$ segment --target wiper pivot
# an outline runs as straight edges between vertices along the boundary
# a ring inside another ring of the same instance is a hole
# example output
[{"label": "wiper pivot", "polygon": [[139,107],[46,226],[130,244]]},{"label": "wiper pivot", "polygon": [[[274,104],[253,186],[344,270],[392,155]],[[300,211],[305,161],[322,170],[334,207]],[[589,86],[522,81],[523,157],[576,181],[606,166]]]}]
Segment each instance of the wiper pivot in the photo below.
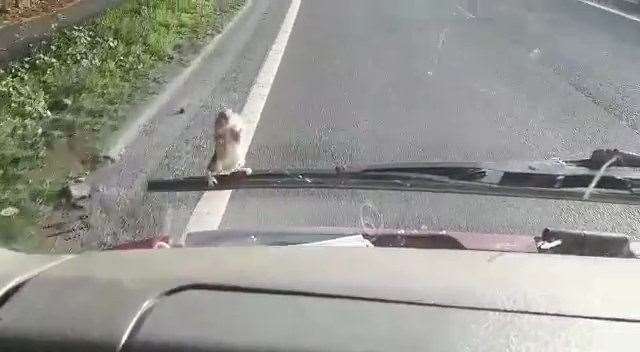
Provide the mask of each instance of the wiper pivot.
[{"label": "wiper pivot", "polygon": [[[554,254],[605,257],[628,258],[634,258],[638,257],[640,253],[635,253],[635,247],[627,236],[620,234],[583,231],[575,231],[559,230],[546,228],[543,232],[541,237],[537,238],[538,247],[539,252]],[[558,244],[547,249],[542,249],[545,243],[555,243]]]},{"label": "wiper pivot", "polygon": [[588,168],[594,170],[600,169],[608,162],[615,158],[616,160],[609,166],[618,167],[640,168],[640,154],[623,151],[616,149],[599,149],[594,151],[589,159],[573,161],[568,162],[568,163]]}]

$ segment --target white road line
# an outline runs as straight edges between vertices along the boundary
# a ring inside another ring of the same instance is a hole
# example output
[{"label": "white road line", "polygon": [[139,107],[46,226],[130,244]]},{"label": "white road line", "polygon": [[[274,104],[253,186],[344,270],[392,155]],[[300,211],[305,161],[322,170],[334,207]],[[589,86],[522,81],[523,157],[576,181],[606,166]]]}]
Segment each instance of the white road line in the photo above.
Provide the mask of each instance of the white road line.
[{"label": "white road line", "polygon": [[215,48],[220,37],[228,31],[232,30],[239,18],[243,16],[246,11],[252,4],[252,0],[247,0],[244,6],[226,26],[224,30],[213,38],[201,51],[188,67],[183,70],[164,90],[144,111],[123,133],[118,139],[113,147],[106,154],[113,159],[119,159],[125,148],[135,140],[143,127],[175,94],[177,90],[183,86],[197,68],[199,68],[205,58],[211,54]]},{"label": "white road line", "polygon": [[578,1],[591,6],[601,9],[606,11],[623,17],[637,22],[640,22],[640,17],[628,14],[614,8],[608,7],[591,1],[585,0],[576,0]]},{"label": "white road line", "polygon": [[[273,44],[250,92],[241,114],[246,123],[247,138],[244,139],[241,147],[245,156],[249,148],[278,69],[285,50],[297,16],[301,0],[292,0],[279,32]],[[220,225],[231,195],[231,191],[205,192],[193,212],[181,241],[184,242],[184,236],[189,232],[209,230],[216,230]]]}]

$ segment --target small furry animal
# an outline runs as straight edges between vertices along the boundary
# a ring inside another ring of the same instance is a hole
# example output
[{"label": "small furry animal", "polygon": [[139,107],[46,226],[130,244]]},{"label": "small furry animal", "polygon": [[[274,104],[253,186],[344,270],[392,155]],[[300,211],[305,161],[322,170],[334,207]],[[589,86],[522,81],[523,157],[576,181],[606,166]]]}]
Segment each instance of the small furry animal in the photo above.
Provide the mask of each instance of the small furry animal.
[{"label": "small furry animal", "polygon": [[229,109],[223,109],[217,115],[214,127],[214,135],[215,149],[214,154],[207,167],[210,184],[218,184],[214,175],[223,175],[235,172],[243,172],[247,174],[251,174],[251,169],[244,167],[244,156],[241,150],[242,138],[244,137],[243,122],[240,116]]}]

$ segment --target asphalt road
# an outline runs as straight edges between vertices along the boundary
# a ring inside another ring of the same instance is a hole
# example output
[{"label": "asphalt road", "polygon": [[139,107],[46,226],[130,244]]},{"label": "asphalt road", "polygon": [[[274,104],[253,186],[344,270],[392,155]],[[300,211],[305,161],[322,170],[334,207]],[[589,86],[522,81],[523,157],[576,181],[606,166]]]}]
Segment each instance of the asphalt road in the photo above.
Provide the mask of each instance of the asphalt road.
[{"label": "asphalt road", "polygon": [[[466,1],[444,0],[327,0],[303,2],[247,157],[248,167],[266,168],[329,167],[339,164],[403,161],[467,161],[530,160],[587,157],[595,148],[612,147],[640,151],[639,121],[640,102],[640,23],[571,0],[549,0],[481,1],[475,17],[469,16]],[[383,214],[385,226],[509,233],[539,233],[545,227],[640,233],[640,208],[629,206],[474,196],[392,192],[301,190],[290,191],[234,190],[220,228],[288,226],[360,226],[360,208],[371,203]]]},{"label": "asphalt road", "polygon": [[[109,247],[132,240],[165,234],[178,236],[182,233],[201,194],[197,193],[164,194],[146,192],[147,178],[178,177],[203,174],[206,166],[213,153],[212,139],[214,114],[222,106],[240,110],[285,15],[289,1],[249,0],[237,18],[219,37],[206,43],[188,43],[174,61],[157,74],[159,83],[148,88],[159,93],[138,104],[122,107],[130,116],[130,125],[124,127],[107,151],[120,146],[119,156],[112,164],[102,167],[88,177],[87,182],[91,188],[91,196],[83,212],[87,214],[88,229],[56,237],[54,250],[60,252]],[[191,71],[181,84],[176,84],[187,71]],[[203,49],[204,45],[212,45],[212,50]],[[134,138],[123,138],[132,133]],[[148,116],[145,122],[140,116]]]}]

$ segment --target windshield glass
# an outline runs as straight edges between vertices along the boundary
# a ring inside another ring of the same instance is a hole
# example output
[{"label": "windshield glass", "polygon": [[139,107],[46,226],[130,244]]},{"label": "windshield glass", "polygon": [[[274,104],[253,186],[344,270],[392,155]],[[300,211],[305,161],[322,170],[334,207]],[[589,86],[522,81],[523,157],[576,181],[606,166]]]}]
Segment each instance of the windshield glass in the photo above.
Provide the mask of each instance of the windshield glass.
[{"label": "windshield glass", "polygon": [[[635,0],[385,0],[309,1],[215,0],[31,1],[29,5],[0,0],[0,246],[22,251],[62,253],[109,248],[147,238],[166,238],[171,244],[189,233],[220,230],[257,231],[328,228],[411,229],[539,236],[545,228],[625,234],[631,238],[640,232],[640,209],[634,193],[638,165],[614,154],[592,165],[566,163],[589,158],[596,149],[616,149],[640,153],[637,116],[640,112],[640,6]],[[362,170],[382,163],[494,162],[490,165],[440,165],[437,170]],[[151,191],[147,188],[149,180],[199,177],[195,189]]]}]

